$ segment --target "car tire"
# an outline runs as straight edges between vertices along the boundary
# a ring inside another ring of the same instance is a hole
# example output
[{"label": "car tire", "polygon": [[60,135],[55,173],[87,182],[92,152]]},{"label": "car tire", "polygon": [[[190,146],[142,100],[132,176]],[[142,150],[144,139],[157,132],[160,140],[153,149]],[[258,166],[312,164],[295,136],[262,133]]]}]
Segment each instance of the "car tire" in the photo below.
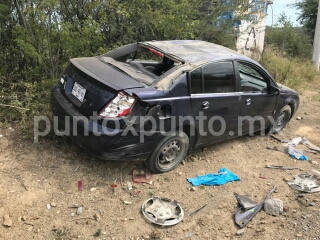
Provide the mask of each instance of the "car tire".
[{"label": "car tire", "polygon": [[278,114],[274,120],[275,125],[272,125],[268,128],[270,129],[269,134],[276,134],[280,132],[286,125],[289,121],[291,117],[291,107],[288,105],[287,105],[281,109]]},{"label": "car tire", "polygon": [[183,132],[174,132],[165,137],[157,144],[152,152],[148,158],[145,162],[146,165],[149,170],[154,173],[162,173],[170,171],[177,167],[185,157],[187,153],[189,146],[189,139],[187,135]]}]

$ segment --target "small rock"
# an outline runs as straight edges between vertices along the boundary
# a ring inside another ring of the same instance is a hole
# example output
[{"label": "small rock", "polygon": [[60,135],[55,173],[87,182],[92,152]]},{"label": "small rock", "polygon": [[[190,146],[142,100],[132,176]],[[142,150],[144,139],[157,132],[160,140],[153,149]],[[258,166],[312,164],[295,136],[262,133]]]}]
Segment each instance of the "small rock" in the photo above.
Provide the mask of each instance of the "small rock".
[{"label": "small rock", "polygon": [[237,234],[239,236],[244,234],[244,229],[240,229],[236,232],[236,236]]},{"label": "small rock", "polygon": [[76,212],[77,216],[78,215],[82,214],[83,210],[83,207],[79,207]]},{"label": "small rock", "polygon": [[299,233],[295,236],[300,237],[304,236],[303,235]]},{"label": "small rock", "polygon": [[182,172],[179,172],[178,175],[181,176],[182,174]]},{"label": "small rock", "polygon": [[260,221],[260,224],[266,224],[266,222],[267,221],[264,220]]},{"label": "small rock", "polygon": [[196,191],[197,189],[195,187],[191,187],[190,186],[189,191]]},{"label": "small rock", "polygon": [[296,119],[297,120],[301,120],[301,117],[297,116]]},{"label": "small rock", "polygon": [[48,210],[51,209],[51,205],[49,204],[47,204],[46,207]]},{"label": "small rock", "polygon": [[191,161],[194,162],[198,161],[197,160],[197,158],[195,157],[191,157]]},{"label": "small rock", "polygon": [[71,213],[70,216],[73,217],[76,215],[73,213]]},{"label": "small rock", "polygon": [[12,221],[10,218],[9,214],[5,214],[3,217],[3,225],[7,227],[11,227],[13,222]]},{"label": "small rock", "polygon": [[124,199],[123,203],[127,205],[131,205],[133,203],[130,201],[125,201]]},{"label": "small rock", "polygon": [[99,214],[95,213],[94,215],[94,219],[97,221],[101,219],[99,218],[101,218]]},{"label": "small rock", "polygon": [[283,211],[283,202],[281,200],[277,199],[268,199],[265,201],[264,208],[265,212],[270,215],[277,216],[279,216]]},{"label": "small rock", "polygon": [[128,181],[127,184],[128,190],[132,190],[132,183]]},{"label": "small rock", "polygon": [[309,206],[315,206],[317,204],[315,202],[311,202],[310,201]]},{"label": "small rock", "polygon": [[51,206],[54,207],[58,206],[57,205],[55,202],[51,202]]},{"label": "small rock", "polygon": [[92,192],[97,190],[97,188],[93,187],[89,190]]},{"label": "small rock", "polygon": [[283,178],[283,181],[288,182],[291,180],[287,178]]},{"label": "small rock", "polygon": [[0,138],[4,137],[2,136],[4,135],[0,134]]},{"label": "small rock", "polygon": [[181,164],[184,165],[185,165],[185,160],[182,160]]},{"label": "small rock", "polygon": [[11,132],[15,131],[16,130],[11,127],[10,127],[7,129]]},{"label": "small rock", "polygon": [[308,217],[304,215],[303,214],[302,218],[305,219]]},{"label": "small rock", "polygon": [[312,164],[317,165],[318,165],[318,162],[316,161],[311,161]]}]

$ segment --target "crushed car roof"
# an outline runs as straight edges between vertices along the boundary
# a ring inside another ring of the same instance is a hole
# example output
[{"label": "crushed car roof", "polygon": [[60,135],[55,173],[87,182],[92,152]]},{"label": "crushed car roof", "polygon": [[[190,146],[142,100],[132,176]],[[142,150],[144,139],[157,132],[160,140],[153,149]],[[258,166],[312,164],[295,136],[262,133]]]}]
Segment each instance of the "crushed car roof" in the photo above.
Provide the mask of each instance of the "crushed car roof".
[{"label": "crushed car roof", "polygon": [[225,47],[213,43],[197,40],[171,40],[167,41],[153,41],[143,42],[142,44],[148,45],[158,49],[168,54],[176,56],[182,59],[186,62],[197,65],[201,62],[205,62],[224,59],[241,59],[249,61],[253,61],[251,59],[245,56]]}]

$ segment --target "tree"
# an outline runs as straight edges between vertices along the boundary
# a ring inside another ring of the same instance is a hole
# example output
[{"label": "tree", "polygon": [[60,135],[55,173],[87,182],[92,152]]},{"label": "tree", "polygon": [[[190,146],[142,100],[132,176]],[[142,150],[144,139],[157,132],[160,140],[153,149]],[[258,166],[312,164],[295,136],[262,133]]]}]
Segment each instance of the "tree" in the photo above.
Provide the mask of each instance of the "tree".
[{"label": "tree", "polygon": [[307,34],[313,39],[314,37],[316,23],[317,17],[318,3],[320,2],[317,0],[300,0],[292,5],[295,7],[298,11],[300,11],[298,14],[299,16],[297,20],[300,22],[305,29]]},{"label": "tree", "polygon": [[292,23],[285,14],[286,13],[281,13],[279,18],[273,28],[268,28],[266,31],[266,37],[265,41],[267,45],[274,47],[278,50],[281,51],[283,56],[286,54],[292,57],[310,57],[312,49],[311,38],[306,36],[304,29],[298,28],[294,28]]}]

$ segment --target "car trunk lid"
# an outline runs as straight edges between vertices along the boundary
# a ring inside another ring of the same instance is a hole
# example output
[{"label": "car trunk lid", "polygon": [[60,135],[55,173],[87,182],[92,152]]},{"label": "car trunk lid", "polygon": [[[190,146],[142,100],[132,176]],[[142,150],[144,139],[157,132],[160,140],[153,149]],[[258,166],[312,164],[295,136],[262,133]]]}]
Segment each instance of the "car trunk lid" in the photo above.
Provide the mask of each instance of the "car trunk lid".
[{"label": "car trunk lid", "polygon": [[146,86],[142,83],[137,81],[117,68],[102,62],[98,59],[94,57],[88,58],[79,58],[71,59],[69,65],[66,69],[63,76],[63,85],[61,89],[62,94],[72,102],[76,109],[83,115],[88,117],[93,115],[94,112],[98,112],[121,90],[133,88],[142,88]]}]

